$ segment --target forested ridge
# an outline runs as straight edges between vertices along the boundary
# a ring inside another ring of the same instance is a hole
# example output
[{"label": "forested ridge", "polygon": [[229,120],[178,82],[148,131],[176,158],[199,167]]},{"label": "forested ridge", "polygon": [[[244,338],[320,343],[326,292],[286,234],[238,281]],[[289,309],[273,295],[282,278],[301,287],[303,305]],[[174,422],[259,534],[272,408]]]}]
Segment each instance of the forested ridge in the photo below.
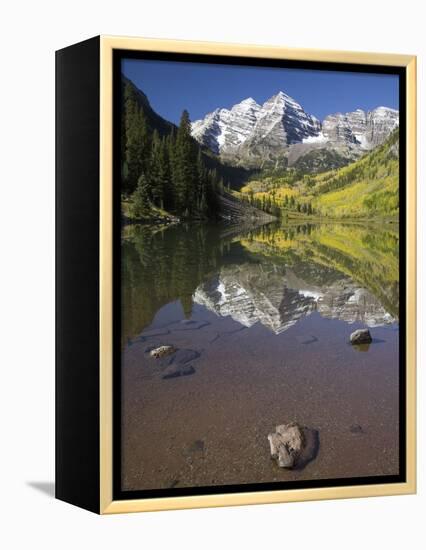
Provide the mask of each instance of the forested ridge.
[{"label": "forested ridge", "polygon": [[216,170],[206,167],[200,147],[191,136],[191,126],[188,112],[184,109],[178,128],[171,124],[169,128],[162,128],[163,134],[157,128],[153,128],[144,108],[140,104],[138,92],[128,80],[124,85],[122,109],[122,188],[123,198],[128,200],[127,214],[134,219],[148,217],[153,208],[172,213],[180,217],[193,218],[210,218],[216,215],[218,207],[218,195],[223,192],[223,180]]},{"label": "forested ridge", "polygon": [[343,218],[397,218],[399,211],[399,130],[395,129],[383,144],[366,153],[362,157],[348,165],[319,174],[305,173],[299,169],[288,169],[282,172],[268,172],[253,176],[241,189],[241,194],[250,202],[267,203],[271,201],[280,208],[282,216],[296,217],[305,216]]}]

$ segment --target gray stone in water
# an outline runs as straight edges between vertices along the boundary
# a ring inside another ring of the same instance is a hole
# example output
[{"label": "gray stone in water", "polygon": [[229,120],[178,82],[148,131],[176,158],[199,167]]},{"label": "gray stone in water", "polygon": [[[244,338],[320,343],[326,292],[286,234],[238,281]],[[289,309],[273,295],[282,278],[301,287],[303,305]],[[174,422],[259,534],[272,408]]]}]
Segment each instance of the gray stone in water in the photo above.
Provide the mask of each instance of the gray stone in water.
[{"label": "gray stone in water", "polygon": [[274,433],[268,435],[270,446],[271,455],[273,459],[277,460],[279,466],[283,468],[292,468],[297,465],[297,462],[303,450],[305,444],[302,430],[297,423],[291,423],[277,426]]},{"label": "gray stone in water", "polygon": [[162,379],[168,379],[175,378],[183,376],[187,376],[195,373],[195,369],[192,365],[180,364],[172,364],[163,372]]},{"label": "gray stone in water", "polygon": [[360,344],[367,344],[372,342],[372,338],[370,333],[368,329],[359,329],[355,331],[350,335],[350,340],[351,344],[355,345]]},{"label": "gray stone in water", "polygon": [[150,356],[157,359],[160,358],[170,355],[176,352],[176,348],[170,345],[164,345],[157,347],[149,351]]}]

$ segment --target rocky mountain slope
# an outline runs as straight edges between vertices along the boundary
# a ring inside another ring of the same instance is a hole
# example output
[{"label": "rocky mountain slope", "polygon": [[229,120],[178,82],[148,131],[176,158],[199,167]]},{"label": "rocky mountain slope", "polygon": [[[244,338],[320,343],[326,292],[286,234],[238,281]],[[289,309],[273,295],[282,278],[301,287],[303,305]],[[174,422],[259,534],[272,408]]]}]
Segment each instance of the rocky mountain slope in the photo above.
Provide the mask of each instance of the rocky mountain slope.
[{"label": "rocky mountain slope", "polygon": [[224,193],[219,198],[220,209],[218,218],[225,222],[237,223],[240,229],[244,225],[262,224],[269,223],[277,219],[268,213],[259,209],[249,205],[247,202],[236,199],[231,193]]},{"label": "rocky mountain slope", "polygon": [[[354,112],[330,114],[321,122],[315,117],[307,113],[299,103],[281,90],[260,106],[253,98],[248,98],[229,109],[219,108],[192,124],[192,135],[200,143],[229,163],[255,167],[263,167],[265,163],[279,161],[283,164],[291,166],[307,153],[311,153],[314,169],[318,155],[324,163],[324,150],[334,150],[342,160],[336,165],[348,163],[358,156],[382,143],[399,124],[399,114],[397,110],[382,106],[368,112],[358,109]],[[320,150],[320,154],[315,153]]]},{"label": "rocky mountain slope", "polygon": [[319,134],[321,126],[319,120],[305,112],[299,103],[283,92],[280,92],[270,98],[261,107],[254,99],[249,98],[235,105],[230,109],[217,109],[212,113],[208,114],[204,119],[193,122],[192,133],[195,139],[216,153],[234,154],[244,143],[246,148],[260,146],[263,150],[270,149],[281,149],[285,146],[300,142],[310,137],[314,137]]},{"label": "rocky mountain slope", "polygon": [[248,98],[238,104],[233,106],[231,110],[225,109],[218,109],[206,115],[205,119],[196,121],[192,125],[192,134],[200,143],[208,147],[212,151],[217,154],[222,150],[231,150],[236,148],[244,142],[251,133],[259,118],[261,107],[252,98]]},{"label": "rocky mountain slope", "polygon": [[367,113],[361,109],[345,114],[339,113],[327,116],[322,123],[322,134],[327,142],[332,145],[348,145],[358,147],[362,149],[369,150],[384,142],[393,130],[398,126],[399,120],[399,114],[396,110],[381,106]]}]

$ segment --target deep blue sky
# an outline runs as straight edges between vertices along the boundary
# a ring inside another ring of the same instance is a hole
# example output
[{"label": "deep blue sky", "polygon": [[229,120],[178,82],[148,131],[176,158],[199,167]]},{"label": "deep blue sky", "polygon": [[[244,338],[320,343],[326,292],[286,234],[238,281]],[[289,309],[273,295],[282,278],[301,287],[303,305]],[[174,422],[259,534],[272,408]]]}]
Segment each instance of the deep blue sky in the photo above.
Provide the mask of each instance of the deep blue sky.
[{"label": "deep blue sky", "polygon": [[398,77],[391,75],[326,71],[218,65],[183,62],[149,61],[132,59],[122,61],[122,71],[131,80],[147,95],[151,105],[158,114],[170,121],[178,123],[182,111],[185,107],[189,112],[192,121],[201,118],[218,107],[230,107],[248,97],[252,97],[260,104],[281,90],[291,96],[302,105],[306,112],[314,115],[321,120],[330,113],[354,111],[357,107],[368,111],[381,105],[398,109]]}]

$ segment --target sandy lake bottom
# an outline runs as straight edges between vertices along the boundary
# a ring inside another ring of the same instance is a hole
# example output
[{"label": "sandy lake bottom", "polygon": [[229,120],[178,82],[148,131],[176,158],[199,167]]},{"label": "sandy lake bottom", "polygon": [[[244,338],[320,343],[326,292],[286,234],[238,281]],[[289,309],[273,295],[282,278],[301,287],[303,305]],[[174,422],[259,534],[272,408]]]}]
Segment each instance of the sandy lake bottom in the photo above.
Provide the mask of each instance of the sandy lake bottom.
[{"label": "sandy lake bottom", "polygon": [[[123,486],[125,490],[252,483],[278,481],[388,475],[398,473],[398,333],[396,326],[378,327],[371,331],[375,341],[367,351],[358,351],[348,344],[350,332],[359,326],[325,319],[314,313],[278,336],[259,325],[244,329],[232,319],[221,319],[201,306],[196,307],[191,320],[200,321],[201,328],[195,328],[179,319],[179,305],[174,303],[161,310],[147,333],[158,334],[131,345],[125,352],[123,379]],[[294,421],[319,431],[319,447],[317,456],[301,470],[281,470],[271,458],[267,436],[278,424]],[[196,371],[191,375],[162,379],[165,365],[144,352],[148,345],[167,344],[180,349],[194,350],[201,355],[190,362]],[[174,312],[177,320],[170,323],[170,317]]]}]

